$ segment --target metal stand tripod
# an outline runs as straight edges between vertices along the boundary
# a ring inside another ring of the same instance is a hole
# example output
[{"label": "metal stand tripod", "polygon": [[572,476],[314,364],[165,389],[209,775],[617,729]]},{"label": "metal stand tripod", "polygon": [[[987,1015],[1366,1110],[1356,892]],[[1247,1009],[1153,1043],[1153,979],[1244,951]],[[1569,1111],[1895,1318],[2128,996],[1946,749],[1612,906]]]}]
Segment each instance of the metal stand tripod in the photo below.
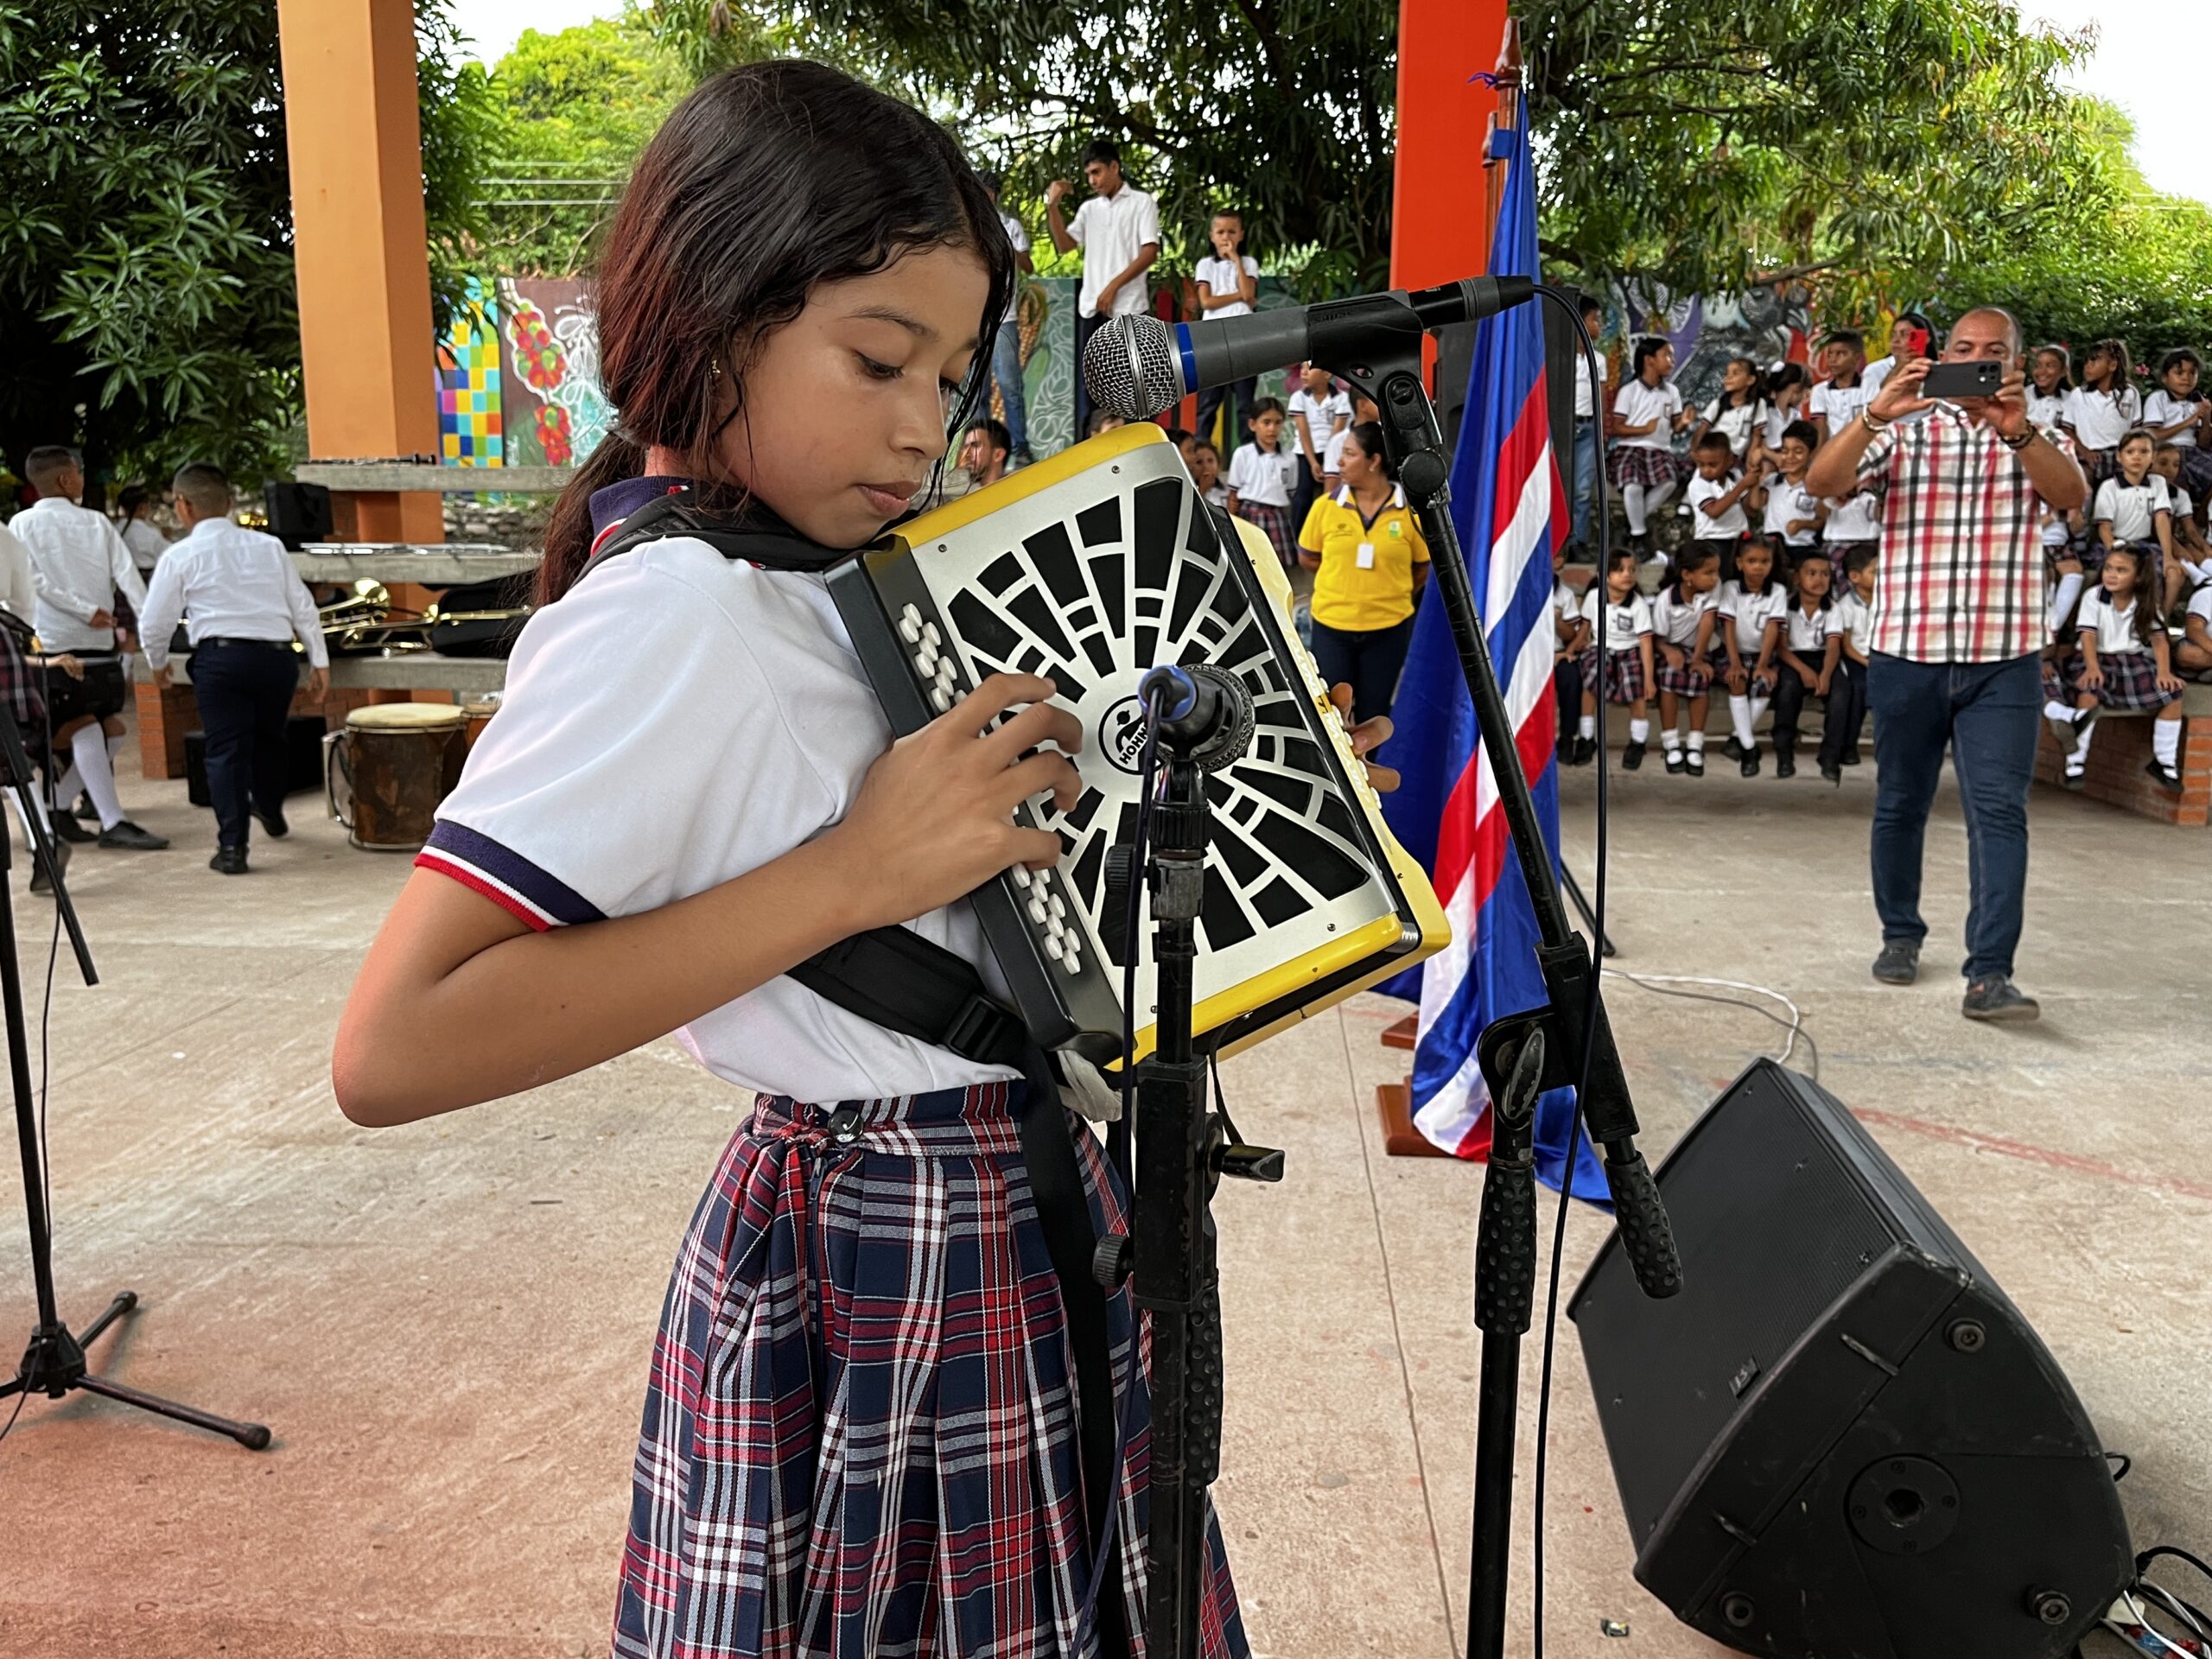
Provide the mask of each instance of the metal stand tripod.
[{"label": "metal stand tripod", "polygon": [[[80,1336],[73,1335],[59,1316],[52,1268],[50,1223],[35,1095],[30,1075],[25,1009],[9,880],[10,839],[0,826],[0,986],[23,1180],[38,1321],[14,1379],[0,1385],[0,1400],[19,1394],[60,1398],[74,1390],[83,1390],[231,1437],[252,1450],[266,1448],[271,1435],[264,1426],[236,1422],[90,1374],[85,1350],[116,1321],[139,1305],[136,1291],[121,1291]],[[34,793],[31,767],[18,726],[11,715],[0,709],[0,753],[29,836],[34,861],[45,868],[85,984],[94,985],[99,980]]]}]

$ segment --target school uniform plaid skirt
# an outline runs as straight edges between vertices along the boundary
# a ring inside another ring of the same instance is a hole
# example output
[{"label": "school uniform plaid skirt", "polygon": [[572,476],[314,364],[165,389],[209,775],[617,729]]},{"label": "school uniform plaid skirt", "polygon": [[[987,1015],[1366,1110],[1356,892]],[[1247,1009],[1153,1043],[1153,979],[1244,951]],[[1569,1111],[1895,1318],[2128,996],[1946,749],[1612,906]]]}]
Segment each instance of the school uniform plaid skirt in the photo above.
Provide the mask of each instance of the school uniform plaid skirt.
[{"label": "school uniform plaid skirt", "polygon": [[[2169,690],[2158,686],[2156,657],[2148,648],[2133,651],[2100,651],[2098,660],[2102,679],[2095,692],[2100,706],[2107,709],[2156,712],[2179,700],[2183,694],[2180,690]],[[2061,672],[2068,690],[2055,700],[2071,702],[2088,690],[2081,681],[2086,668],[2086,657],[2077,651],[2069,656]]]},{"label": "school uniform plaid skirt", "polygon": [[[1731,694],[1726,683],[1729,664],[1726,645],[1716,638],[1709,646],[1709,670],[1713,683],[1724,695]],[[1745,664],[1747,672],[1747,687],[1744,692],[1733,694],[1754,696],[1770,696],[1776,684],[1771,665],[1767,673],[1757,671],[1755,656]]]},{"label": "school uniform plaid skirt", "polygon": [[[1610,701],[1618,704],[1630,704],[1645,698],[1646,689],[1640,652],[1634,648],[1613,653],[1606,665],[1606,690]],[[1597,686],[1599,669],[1600,649],[1594,644],[1586,648],[1577,660],[1582,684],[1586,689]]]},{"label": "school uniform plaid skirt", "polygon": [[1703,696],[1711,690],[1712,676],[1707,668],[1700,664],[1688,647],[1683,647],[1684,664],[1677,669],[1669,664],[1658,642],[1655,639],[1655,678],[1658,690],[1682,696]]},{"label": "school uniform plaid skirt", "polygon": [[[1090,1573],[1072,1370],[1060,1292],[1033,1205],[1014,1114],[1020,1085],[995,1084],[830,1109],[765,1095],[723,1154],[680,1249],[659,1325],[638,1452],[612,1651],[622,1659],[1085,1659],[1075,1644]],[[1149,1402],[1138,1389],[1118,1500],[1116,1545],[1134,1646],[1141,1656]],[[1206,1659],[1247,1659],[1249,1650],[1215,1520],[1202,1624]],[[1093,1135],[1069,1117],[1094,1227],[1121,1227],[1127,1202]],[[1108,1300],[1108,1338],[1116,1379],[1129,1378],[1136,1330],[1126,1287]]]},{"label": "school uniform plaid skirt", "polygon": [[1617,488],[1634,485],[1649,488],[1678,482],[1683,470],[1672,450],[1643,444],[1620,443],[1612,448],[1608,456],[1609,479]]},{"label": "school uniform plaid skirt", "polygon": [[1296,567],[1297,558],[1294,529],[1289,509],[1239,499],[1239,515],[1262,531],[1268,537],[1287,571]]}]

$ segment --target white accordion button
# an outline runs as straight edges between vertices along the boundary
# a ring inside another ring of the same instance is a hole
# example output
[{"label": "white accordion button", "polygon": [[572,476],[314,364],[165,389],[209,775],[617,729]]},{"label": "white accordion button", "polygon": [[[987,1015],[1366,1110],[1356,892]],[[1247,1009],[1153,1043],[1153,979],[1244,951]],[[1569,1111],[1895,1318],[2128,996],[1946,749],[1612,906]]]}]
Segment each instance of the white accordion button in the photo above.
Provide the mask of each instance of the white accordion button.
[{"label": "white accordion button", "polygon": [[1033,922],[1039,925],[1046,925],[1050,919],[1046,899],[1041,896],[1033,896],[1029,900],[1026,908]]},{"label": "white accordion button", "polygon": [[943,636],[934,623],[924,622],[921,631],[922,641],[933,652],[942,646]]},{"label": "white accordion button", "polygon": [[1065,971],[1071,976],[1079,972],[1081,965],[1080,953],[1074,938],[1070,937],[1061,960]]},{"label": "white accordion button", "polygon": [[918,644],[923,637],[924,619],[918,607],[909,603],[902,611],[899,626],[900,634],[910,645]]},{"label": "white accordion button", "polygon": [[1048,956],[1057,961],[1064,961],[1065,951],[1060,935],[1055,934],[1047,937],[1045,942],[1045,949]]},{"label": "white accordion button", "polygon": [[932,705],[939,714],[948,712],[952,704],[951,695],[941,688],[932,687],[930,696]]},{"label": "white accordion button", "polygon": [[923,677],[928,678],[936,675],[940,659],[933,649],[925,643],[917,653],[914,659],[917,669]]},{"label": "white accordion button", "polygon": [[1050,913],[1057,920],[1065,918],[1067,910],[1064,900],[1058,894],[1052,894],[1050,899]]},{"label": "white accordion button", "polygon": [[1026,865],[1016,865],[1010,873],[1013,880],[1018,888],[1026,890],[1032,885],[1032,873]]}]

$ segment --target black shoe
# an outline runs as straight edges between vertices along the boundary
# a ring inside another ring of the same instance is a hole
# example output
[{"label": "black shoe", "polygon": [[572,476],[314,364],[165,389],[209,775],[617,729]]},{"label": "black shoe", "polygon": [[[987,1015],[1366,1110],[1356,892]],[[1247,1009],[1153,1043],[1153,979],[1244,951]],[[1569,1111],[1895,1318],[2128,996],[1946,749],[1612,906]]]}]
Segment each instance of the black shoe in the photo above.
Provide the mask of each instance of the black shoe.
[{"label": "black shoe", "polygon": [[1792,778],[1796,771],[1793,752],[1787,749],[1778,749],[1776,755],[1775,775],[1779,779]]},{"label": "black shoe", "polygon": [[1747,778],[1758,776],[1761,767],[1760,752],[1755,745],[1743,752],[1739,768],[1741,775]]},{"label": "black shoe", "polygon": [[2077,767],[2069,761],[2065,767],[2063,779],[2063,787],[2071,791],[2078,792],[2086,789],[2086,766]]},{"label": "black shoe", "polygon": [[289,833],[289,823],[280,808],[266,813],[257,811],[254,815],[271,839],[283,839]]},{"label": "black shoe", "polygon": [[1983,1021],[2012,1022],[2034,1020],[2039,1017],[2039,1006],[2034,999],[2020,991],[2005,974],[1993,974],[1969,984],[1962,999],[1961,1012],[1965,1018]]},{"label": "black shoe", "polygon": [[210,859],[209,868],[226,875],[242,875],[250,872],[245,848],[219,847],[218,852]]},{"label": "black shoe", "polygon": [[1681,774],[1687,768],[1682,751],[1677,748],[1669,748],[1664,751],[1664,770],[1670,775]]},{"label": "black shoe", "polygon": [[[34,894],[53,892],[53,884],[44,861],[35,859],[33,873],[30,879],[29,890]],[[72,845],[65,840],[54,839],[50,841],[55,868],[66,874],[73,852]]]},{"label": "black shoe", "polygon": [[1841,764],[1846,766],[1857,766],[1862,765],[1862,757],[1859,745],[1853,744],[1846,748],[1841,758]]},{"label": "black shoe", "polygon": [[151,851],[167,849],[171,844],[168,838],[151,834],[127,819],[121,819],[114,825],[101,830],[97,839],[101,848]]},{"label": "black shoe", "polygon": [[1872,976],[1883,982],[1896,985],[1909,985],[1916,979],[1920,947],[1916,942],[1905,939],[1885,940],[1872,968]]},{"label": "black shoe", "polygon": [[1569,764],[1578,767],[1589,766],[1593,761],[1596,751],[1595,739],[1579,736],[1575,740],[1572,756]]},{"label": "black shoe", "polygon": [[1726,739],[1724,747],[1729,759],[1739,760],[1744,757],[1745,750],[1740,740],[1732,733]]},{"label": "black shoe", "polygon": [[1010,467],[1024,467],[1034,464],[1035,458],[1029,446],[1026,443],[1014,448],[1009,457]]},{"label": "black shoe", "polygon": [[99,818],[99,811],[91,800],[88,793],[80,793],[73,815],[77,818],[97,824]]},{"label": "black shoe", "polygon": [[2161,789],[2171,793],[2179,794],[2183,787],[2183,779],[2177,768],[2153,759],[2146,764],[2145,771]]},{"label": "black shoe", "polygon": [[1705,772],[1703,749],[1692,749],[1686,752],[1685,765],[1688,775],[1694,778],[1703,778]]},{"label": "black shoe", "polygon": [[1820,765],[1820,773],[1822,778],[1832,785],[1840,786],[1842,778],[1841,767],[1838,764],[1824,762]]},{"label": "black shoe", "polygon": [[1646,753],[1646,744],[1632,741],[1624,748],[1620,763],[1623,771],[1635,771],[1640,768]]},{"label": "black shoe", "polygon": [[57,810],[49,814],[49,828],[59,839],[67,842],[86,843],[98,840],[98,830],[86,828],[72,813]]}]

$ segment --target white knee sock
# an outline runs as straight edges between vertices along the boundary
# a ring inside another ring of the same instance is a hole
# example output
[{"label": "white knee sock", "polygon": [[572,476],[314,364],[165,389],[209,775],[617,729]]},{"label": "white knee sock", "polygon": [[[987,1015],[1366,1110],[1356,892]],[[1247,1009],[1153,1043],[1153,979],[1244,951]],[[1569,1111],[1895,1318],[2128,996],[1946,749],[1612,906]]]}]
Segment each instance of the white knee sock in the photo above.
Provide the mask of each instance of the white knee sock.
[{"label": "white knee sock", "polygon": [[1706,734],[1702,727],[1692,728],[1688,734],[1688,747],[1691,753],[1701,754],[1706,746]]},{"label": "white knee sock", "polygon": [[2054,721],[2065,722],[2071,721],[2075,711],[2071,706],[2057,700],[2050,699],[2044,706],[2044,712],[2046,718]]},{"label": "white knee sock", "polygon": [[1647,528],[1645,486],[1629,482],[1621,486],[1622,501],[1630,532],[1634,536],[1644,536]]},{"label": "white knee sock", "polygon": [[2084,763],[2095,734],[2096,722],[2088,722],[2082,728],[2069,763],[2070,768],[2075,768]]},{"label": "white knee sock", "polygon": [[2160,764],[2171,767],[2177,763],[2182,721],[2159,719],[2153,721],[2152,740],[2155,758]]},{"label": "white knee sock", "polygon": [[1770,697],[1754,696],[1750,699],[1749,725],[1753,728],[1765,712],[1770,702]]},{"label": "white knee sock", "polygon": [[122,821],[124,815],[118,798],[104,731],[97,723],[80,729],[72,741],[72,751],[86,791],[90,795],[104,831]]},{"label": "white knee sock", "polygon": [[1747,696],[1730,695],[1729,704],[1732,731],[1739,744],[1747,749],[1755,744],[1751,724],[1752,719],[1751,700]]},{"label": "white knee sock", "polygon": [[50,806],[64,810],[69,810],[81,785],[81,774],[73,762],[51,782],[48,797]]},{"label": "white knee sock", "polygon": [[1648,741],[1650,723],[1648,718],[1636,718],[1630,721],[1630,734],[1631,741],[1640,745]]},{"label": "white knee sock", "polygon": [[[34,844],[31,835],[31,827],[24,811],[20,797],[16,796],[13,791],[9,791],[9,798],[15,804],[18,818],[24,825],[27,846]],[[41,817],[41,827],[48,829],[51,839],[50,817]],[[45,808],[43,803],[38,803],[43,813]]]},{"label": "white knee sock", "polygon": [[1581,739],[1589,740],[1595,739],[1597,722],[1595,714],[1586,714],[1580,717],[1578,728],[1579,735]]},{"label": "white knee sock", "polygon": [[1644,508],[1648,514],[1656,512],[1673,494],[1676,486],[1675,480],[1669,480],[1660,485],[1649,487],[1645,493]]},{"label": "white knee sock", "polygon": [[1682,740],[1681,734],[1675,728],[1669,727],[1662,729],[1661,734],[1662,746],[1666,754],[1672,755],[1680,748]]},{"label": "white knee sock", "polygon": [[2071,613],[2084,585],[2084,576],[2081,571],[2061,575],[2053,596],[2048,619],[2048,626],[2054,631],[2060,627]]}]

